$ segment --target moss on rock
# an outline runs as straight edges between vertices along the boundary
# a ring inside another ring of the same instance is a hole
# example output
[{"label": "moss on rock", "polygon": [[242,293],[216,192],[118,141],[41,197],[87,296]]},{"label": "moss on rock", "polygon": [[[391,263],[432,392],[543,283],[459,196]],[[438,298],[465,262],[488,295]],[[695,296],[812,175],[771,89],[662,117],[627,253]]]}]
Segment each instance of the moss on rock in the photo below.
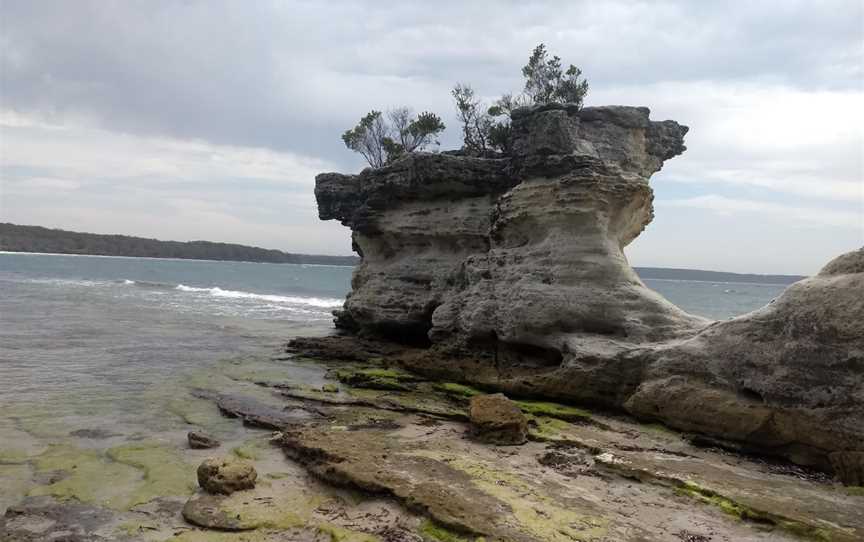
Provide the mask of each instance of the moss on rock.
[{"label": "moss on rock", "polygon": [[191,466],[184,462],[177,451],[161,443],[144,441],[111,448],[107,452],[108,457],[119,463],[131,466],[143,471],[144,480],[130,495],[130,506],[138,505],[162,496],[187,496],[194,492],[196,488],[195,480]]},{"label": "moss on rock", "polygon": [[438,524],[431,520],[428,519],[423,522],[417,532],[426,540],[432,542],[467,542],[472,539],[463,537]]},{"label": "moss on rock", "polygon": [[519,400],[514,401],[525,413],[537,416],[544,416],[569,421],[579,422],[580,421],[588,421],[592,419],[591,413],[585,410],[571,406],[553,402],[526,400]]},{"label": "moss on rock", "polygon": [[409,373],[393,369],[375,368],[365,368],[361,369],[341,369],[337,370],[333,373],[338,380],[344,384],[354,387],[381,390],[408,391],[414,388],[412,384],[419,380],[417,377]]},{"label": "moss on rock", "polygon": [[457,458],[449,464],[469,475],[477,487],[486,493],[506,503],[512,509],[513,517],[519,522],[519,529],[541,540],[567,542],[574,540],[599,539],[606,535],[608,522],[605,518],[584,514],[575,509],[567,508],[515,474],[499,470],[489,464]]},{"label": "moss on rock", "polygon": [[29,458],[29,454],[21,450],[13,449],[0,449],[0,465],[18,465],[25,464]]},{"label": "moss on rock", "polygon": [[843,537],[838,537],[830,530],[755,509],[726,497],[708,488],[703,487],[691,481],[685,481],[680,487],[676,488],[676,493],[690,497],[702,502],[716,507],[725,513],[740,520],[776,527],[800,537],[819,542],[834,542],[847,539]]},{"label": "moss on rock", "polygon": [[117,510],[125,510],[131,506],[128,493],[142,478],[139,470],[128,465],[108,461],[96,450],[83,450],[72,446],[53,444],[33,462],[36,472],[46,474],[58,471],[48,484],[35,486],[27,493],[32,496],[49,495],[61,499],[73,499],[83,503],[89,503]]},{"label": "moss on rock", "polygon": [[465,384],[449,382],[439,382],[434,384],[433,383],[433,388],[437,391],[446,395],[452,397],[462,400],[467,400],[474,396],[484,394],[485,392]]},{"label": "moss on rock", "polygon": [[54,444],[32,461],[36,472],[50,477],[48,483],[31,488],[28,494],[32,496],[48,495],[63,499],[72,499],[117,510],[126,510],[162,496],[186,496],[194,492],[195,486],[191,468],[182,461],[178,453],[162,444],[149,442],[141,442],[109,449],[104,456],[99,450],[84,449],[62,444]]},{"label": "moss on rock", "polygon": [[255,438],[247,440],[237,447],[232,448],[231,453],[242,459],[256,461],[262,458],[271,447],[269,439]]}]

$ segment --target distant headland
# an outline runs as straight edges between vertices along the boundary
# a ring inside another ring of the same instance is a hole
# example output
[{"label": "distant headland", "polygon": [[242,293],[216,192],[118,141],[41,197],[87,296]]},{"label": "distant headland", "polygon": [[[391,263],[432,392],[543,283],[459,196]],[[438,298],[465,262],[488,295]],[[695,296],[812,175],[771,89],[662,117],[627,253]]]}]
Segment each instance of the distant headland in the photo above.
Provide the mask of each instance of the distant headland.
[{"label": "distant headland", "polygon": [[[266,263],[281,263],[355,266],[359,261],[358,256],[336,256],[300,254],[243,245],[205,241],[177,242],[122,235],[86,233],[7,223],[0,223],[0,251],[138,257],[193,259]],[[688,280],[768,284],[791,284],[806,277],[798,275],[778,275],[750,274],[674,268],[634,267],[641,279],[670,280]]]},{"label": "distant headland", "polygon": [[191,259],[271,263],[338,265],[352,266],[358,264],[359,258],[355,256],[337,256],[298,254],[243,245],[205,241],[166,241],[132,236],[86,233],[7,223],[0,223],[0,251],[23,252],[136,257]]}]

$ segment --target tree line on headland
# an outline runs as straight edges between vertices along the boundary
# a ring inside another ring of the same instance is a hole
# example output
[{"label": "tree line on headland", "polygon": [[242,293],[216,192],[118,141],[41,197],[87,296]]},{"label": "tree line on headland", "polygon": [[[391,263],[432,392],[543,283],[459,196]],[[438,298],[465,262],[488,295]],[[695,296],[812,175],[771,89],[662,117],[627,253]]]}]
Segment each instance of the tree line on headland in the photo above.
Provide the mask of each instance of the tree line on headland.
[{"label": "tree line on headland", "polygon": [[122,235],[109,235],[75,232],[41,227],[0,223],[0,250],[14,252],[24,252],[93,255],[164,258],[194,259],[275,263],[342,265],[355,265],[360,260],[355,256],[335,256],[299,254],[235,244],[201,241],[180,242],[176,241],[167,241]]}]

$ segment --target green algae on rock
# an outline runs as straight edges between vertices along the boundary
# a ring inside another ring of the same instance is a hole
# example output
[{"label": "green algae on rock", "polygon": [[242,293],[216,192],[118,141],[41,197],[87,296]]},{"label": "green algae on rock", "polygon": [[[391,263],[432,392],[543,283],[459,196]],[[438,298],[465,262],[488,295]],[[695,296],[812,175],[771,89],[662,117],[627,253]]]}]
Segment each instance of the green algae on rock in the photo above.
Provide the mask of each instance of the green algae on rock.
[{"label": "green algae on rock", "polygon": [[159,497],[170,496],[188,496],[195,488],[189,465],[184,464],[176,452],[162,444],[142,442],[111,448],[103,455],[99,450],[81,449],[69,445],[55,444],[33,461],[36,472],[48,475],[55,473],[46,485],[35,485],[28,493],[33,496],[49,495],[64,499],[72,499],[117,510],[126,510]]},{"label": "green algae on rock", "polygon": [[132,493],[130,497],[130,506],[138,505],[159,497],[170,496],[187,496],[194,492],[196,485],[190,466],[185,462],[177,451],[162,443],[145,441],[132,443],[112,448],[107,451],[107,456],[119,463],[129,465],[143,471],[144,480]]},{"label": "green algae on rock", "polygon": [[338,369],[333,372],[335,378],[344,384],[358,388],[382,390],[409,391],[413,389],[412,384],[420,379],[416,376],[399,370],[375,367],[377,368],[343,369]]},{"label": "green algae on rock", "polygon": [[32,484],[31,479],[32,472],[29,466],[25,464],[0,464],[0,480],[2,480],[2,492],[0,492],[0,519],[5,512],[7,507],[16,503],[27,494],[28,490]]},{"label": "green algae on rock", "polygon": [[139,470],[131,466],[111,461],[96,450],[84,450],[69,445],[53,444],[47,451],[36,458],[34,464],[36,472],[44,474],[55,473],[46,485],[36,485],[27,493],[32,496],[50,495],[62,499],[73,499],[83,503],[93,504],[117,510],[126,510],[132,506],[128,493],[130,487],[134,487],[142,478]]},{"label": "green algae on rock", "polygon": [[474,396],[486,393],[471,386],[463,384],[451,382],[437,382],[432,385],[434,389],[446,395],[465,400],[469,399]]},{"label": "green algae on rock", "polygon": [[525,413],[537,416],[545,416],[573,422],[588,421],[592,419],[591,413],[583,409],[563,404],[545,401],[525,400],[516,400],[514,401]]},{"label": "green algae on rock", "polygon": [[423,522],[417,532],[425,539],[434,542],[469,542],[472,538],[467,538],[453,532],[448,529],[437,524],[432,520],[428,519]]},{"label": "green algae on rock", "polygon": [[272,445],[269,437],[256,437],[258,438],[249,439],[243,442],[242,444],[231,449],[231,453],[242,459],[251,460],[257,460],[261,458],[265,450],[270,449]]},{"label": "green algae on rock", "polygon": [[715,506],[727,514],[743,521],[753,522],[758,524],[774,526],[803,538],[820,542],[838,542],[847,541],[852,542],[853,539],[843,534],[827,528],[819,527],[755,509],[723,496],[712,490],[702,487],[695,483],[686,480],[682,485],[675,489],[677,493],[688,496],[706,504]]}]

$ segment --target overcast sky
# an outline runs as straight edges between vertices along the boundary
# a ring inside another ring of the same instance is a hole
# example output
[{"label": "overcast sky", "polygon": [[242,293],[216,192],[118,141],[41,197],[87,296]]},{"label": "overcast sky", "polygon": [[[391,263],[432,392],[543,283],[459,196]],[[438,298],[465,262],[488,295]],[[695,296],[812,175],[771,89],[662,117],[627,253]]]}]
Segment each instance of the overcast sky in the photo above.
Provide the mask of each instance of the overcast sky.
[{"label": "overcast sky", "polygon": [[342,146],[339,135],[367,111],[401,105],[438,112],[449,126],[442,147],[459,146],[459,132],[448,90],[457,81],[468,82],[488,98],[521,89],[520,70],[532,48],[541,41],[566,62],[580,65],[592,86],[585,105],[648,105],[655,120],[670,118],[690,126],[685,154],[670,161],[653,179],[656,219],[626,251],[633,265],[700,268],[744,272],[812,274],[833,256],[864,245],[864,12],[860,1],[639,2],[635,1],[481,2],[153,1],[0,1],[0,221],[103,233],[120,233],[176,240],[202,239],[242,243],[297,252],[350,254],[350,232],[337,223],[318,221],[313,194],[314,174],[323,171],[357,171],[364,163]]}]

